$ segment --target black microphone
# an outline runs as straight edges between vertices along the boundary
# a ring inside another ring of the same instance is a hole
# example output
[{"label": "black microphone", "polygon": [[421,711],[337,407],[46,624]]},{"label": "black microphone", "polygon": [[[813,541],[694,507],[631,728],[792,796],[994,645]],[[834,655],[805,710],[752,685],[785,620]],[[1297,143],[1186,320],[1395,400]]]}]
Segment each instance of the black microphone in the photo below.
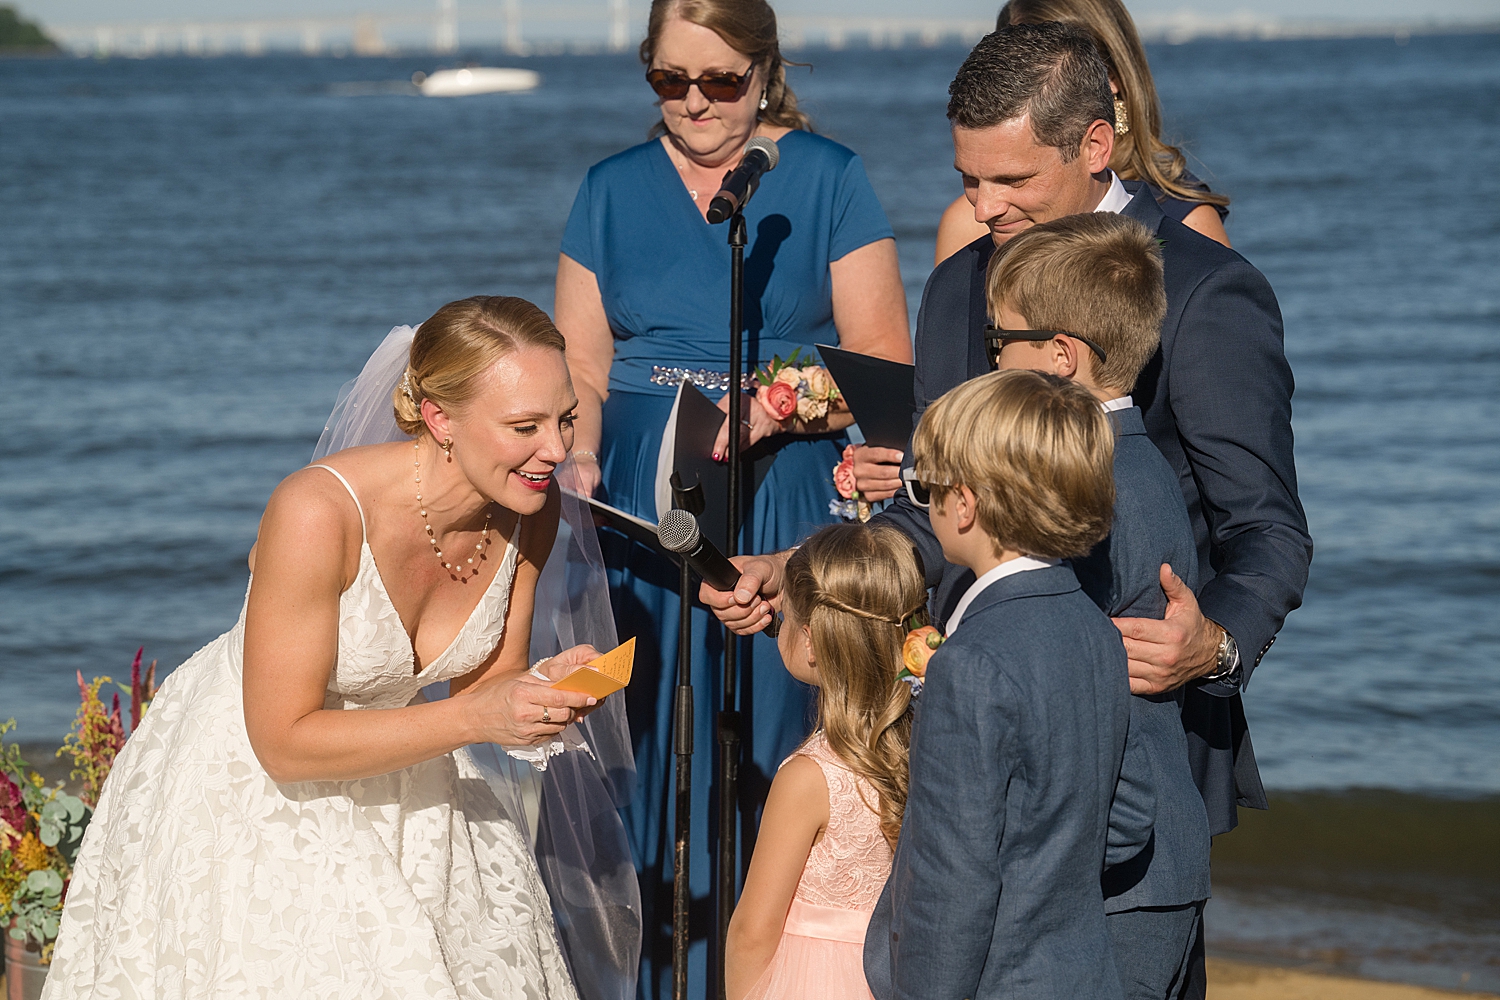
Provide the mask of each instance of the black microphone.
[{"label": "black microphone", "polygon": [[706,582],[719,591],[733,591],[741,573],[708,538],[703,537],[697,519],[686,510],[672,509],[659,519],[658,536],[663,547],[677,554]]},{"label": "black microphone", "polygon": [[[660,518],[658,525],[658,539],[664,548],[679,555],[706,583],[720,591],[732,591],[738,583],[741,573],[711,541],[702,536],[697,519],[688,511],[673,508]],[[777,638],[782,622],[781,612],[773,612],[771,621],[764,631],[768,637]]]},{"label": "black microphone", "polygon": [[779,161],[779,149],[773,140],[763,137],[755,137],[748,143],[740,165],[726,175],[721,189],[714,197],[706,214],[707,221],[711,224],[721,223],[743,209],[757,189],[761,175],[774,169]]}]

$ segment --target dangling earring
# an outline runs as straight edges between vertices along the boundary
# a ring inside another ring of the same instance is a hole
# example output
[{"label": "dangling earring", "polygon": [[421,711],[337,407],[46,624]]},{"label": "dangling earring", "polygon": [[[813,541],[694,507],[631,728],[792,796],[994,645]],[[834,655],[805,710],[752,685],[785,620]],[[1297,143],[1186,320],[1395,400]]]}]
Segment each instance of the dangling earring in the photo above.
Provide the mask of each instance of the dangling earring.
[{"label": "dangling earring", "polygon": [[1114,131],[1117,136],[1123,136],[1129,132],[1130,126],[1127,106],[1123,100],[1116,98],[1113,103],[1115,120]]},{"label": "dangling earring", "polygon": [[451,437],[448,437],[439,445],[445,453],[446,460],[450,462],[452,461],[452,451],[453,443]]},{"label": "dangling earring", "polygon": [[759,103],[759,110],[764,111],[768,106],[768,100],[764,91]]}]

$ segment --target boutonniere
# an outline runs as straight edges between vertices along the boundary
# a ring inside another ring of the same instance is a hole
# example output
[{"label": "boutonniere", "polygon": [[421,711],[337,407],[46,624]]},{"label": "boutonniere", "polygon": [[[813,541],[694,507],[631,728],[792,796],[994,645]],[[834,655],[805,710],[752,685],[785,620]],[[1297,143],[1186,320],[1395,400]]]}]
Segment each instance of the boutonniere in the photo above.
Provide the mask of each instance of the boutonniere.
[{"label": "boutonniere", "polygon": [[928,662],[946,638],[936,627],[929,625],[917,626],[914,618],[902,647],[903,667],[896,679],[911,685],[913,697],[920,694],[926,675]]},{"label": "boutonniere", "polygon": [[872,515],[872,507],[870,503],[862,499],[856,487],[856,481],[853,468],[856,445],[850,444],[845,447],[839,464],[832,469],[832,477],[836,491],[841,499],[831,500],[829,506],[830,513],[849,521],[867,522]]}]

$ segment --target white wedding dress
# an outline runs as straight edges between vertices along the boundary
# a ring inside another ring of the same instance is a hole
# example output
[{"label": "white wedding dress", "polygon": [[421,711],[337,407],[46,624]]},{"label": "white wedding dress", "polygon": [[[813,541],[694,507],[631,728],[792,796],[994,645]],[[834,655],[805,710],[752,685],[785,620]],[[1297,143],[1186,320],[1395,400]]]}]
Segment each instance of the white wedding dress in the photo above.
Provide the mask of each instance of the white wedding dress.
[{"label": "white wedding dress", "polygon": [[[381,777],[277,785],[260,766],[245,733],[241,688],[244,611],[235,627],[193,656],[170,676],[116,761],[83,844],[70,887],[43,1000],[98,998],[392,998],[577,998],[557,940],[548,896],[522,831],[464,749]],[[448,649],[417,673],[412,647],[365,542],[356,579],[341,596],[336,665],[324,700],[327,709],[361,710],[404,706],[420,698],[420,687],[466,674],[485,660],[501,638],[518,556],[513,534],[494,579]]]}]

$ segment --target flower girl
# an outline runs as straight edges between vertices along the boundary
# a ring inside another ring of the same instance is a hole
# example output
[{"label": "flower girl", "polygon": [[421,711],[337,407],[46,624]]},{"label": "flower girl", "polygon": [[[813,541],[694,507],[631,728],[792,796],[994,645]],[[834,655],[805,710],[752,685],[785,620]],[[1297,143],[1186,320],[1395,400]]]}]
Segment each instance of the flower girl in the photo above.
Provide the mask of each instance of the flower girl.
[{"label": "flower girl", "polygon": [[903,668],[901,651],[910,618],[925,615],[926,590],[910,541],[894,529],[848,524],[828,527],[809,539],[787,562],[783,605],[787,620],[779,639],[782,660],[793,677],[819,688],[817,731],[779,769],[767,801],[750,869],[728,932],[726,976],[729,1000],[817,997],[833,1000],[869,1000],[861,959],[866,926],[887,879],[907,797],[912,688],[897,679]]}]

